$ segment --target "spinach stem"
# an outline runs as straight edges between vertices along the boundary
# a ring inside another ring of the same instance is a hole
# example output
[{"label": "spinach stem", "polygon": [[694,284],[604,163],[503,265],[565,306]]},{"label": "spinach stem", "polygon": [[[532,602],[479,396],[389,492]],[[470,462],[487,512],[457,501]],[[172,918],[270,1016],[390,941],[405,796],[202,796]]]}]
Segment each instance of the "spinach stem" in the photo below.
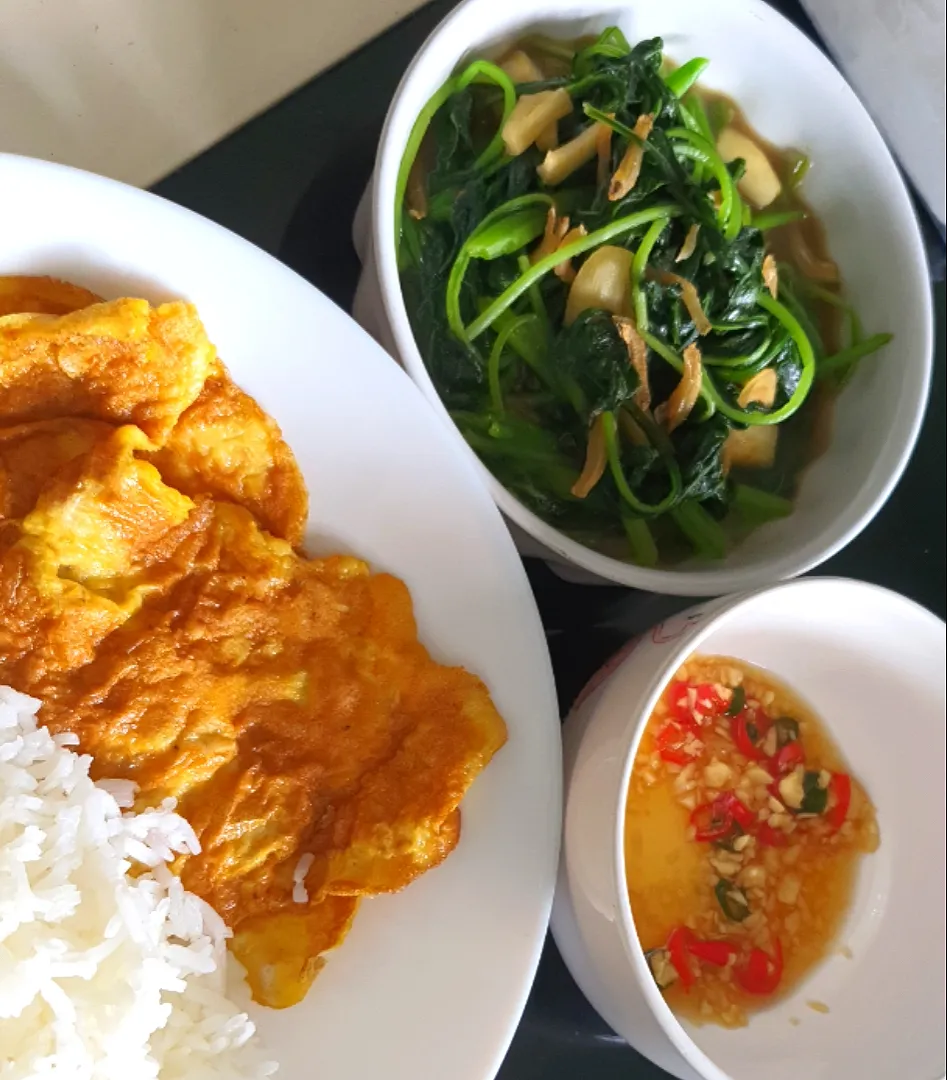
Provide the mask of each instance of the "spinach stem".
[{"label": "spinach stem", "polygon": [[456,91],[456,79],[450,79],[436,91],[424,106],[416,119],[408,138],[399,168],[396,181],[394,214],[395,218],[395,240],[396,246],[400,244],[402,232],[402,221],[405,196],[409,175],[419,152],[421,144],[434,116],[441,107]]},{"label": "spinach stem", "polygon": [[688,93],[686,101],[682,102],[683,108],[682,115],[692,122],[686,126],[691,126],[711,146],[716,147],[716,138],[701,99],[697,93]]},{"label": "spinach stem", "polygon": [[812,344],[817,355],[824,355],[824,347],[821,335],[808,309],[797,294],[797,286],[803,286],[798,280],[794,270],[781,262],[778,266],[780,285],[780,295],[785,306],[797,319]]},{"label": "spinach stem", "polygon": [[792,513],[793,505],[790,500],[748,485],[738,483],[733,486],[732,505],[744,518],[755,524],[786,517]]},{"label": "spinach stem", "polygon": [[[700,98],[694,93],[688,93],[685,100],[680,101],[680,112],[686,126],[715,146],[715,137]],[[708,167],[700,161],[696,161],[694,166],[693,179],[696,183],[703,183],[706,178]]]},{"label": "spinach stem", "polygon": [[474,167],[483,168],[502,156],[504,149],[502,134],[505,123],[516,104],[517,96],[516,89],[511,79],[499,66],[484,60],[477,60],[470,64],[458,78],[456,92],[464,90],[472,83],[492,82],[502,91],[504,103],[501,118],[496,132],[490,142],[477,158]]},{"label": "spinach stem", "polygon": [[766,231],[786,225],[803,219],[807,216],[803,210],[775,211],[752,216],[750,223],[752,227],[762,231]]},{"label": "spinach stem", "polygon": [[631,276],[631,290],[635,314],[635,318],[639,333],[648,329],[648,315],[646,298],[641,283],[652,251],[657,240],[670,220],[664,217],[653,222],[640,243],[632,261]]},{"label": "spinach stem", "polygon": [[789,400],[779,408],[768,411],[744,410],[729,403],[716,388],[708,371],[704,370],[704,385],[708,388],[718,410],[730,419],[749,426],[778,424],[796,412],[805,400],[812,386],[815,374],[816,360],[812,346],[803,328],[795,316],[781,303],[763,289],[757,296],[757,303],[777,319],[785,329],[797,348],[802,366],[802,371],[797,385]]},{"label": "spinach stem", "polygon": [[529,206],[540,205],[553,206],[553,201],[550,196],[540,193],[535,193],[517,197],[508,201],[485,216],[461,247],[452,266],[448,280],[445,298],[445,307],[448,324],[455,336],[466,344],[471,344],[466,334],[460,308],[460,296],[463,280],[472,258],[471,247],[483,233],[501,219]]},{"label": "spinach stem", "polygon": [[805,287],[807,294],[811,297],[846,311],[850,310],[850,305],[837,293],[823,287],[814,282],[808,281]]},{"label": "spinach stem", "polygon": [[647,567],[653,567],[657,565],[659,554],[658,548],[646,519],[634,517],[629,514],[622,512],[621,517],[622,524],[629,542],[629,547],[632,559],[636,564]]},{"label": "spinach stem", "polygon": [[811,281],[805,281],[804,288],[807,296],[841,310],[847,318],[849,330],[850,345],[858,345],[864,337],[863,328],[858,314],[852,306],[840,295]]},{"label": "spinach stem", "polygon": [[470,343],[491,326],[498,316],[510,307],[533,285],[562,262],[582,254],[640,226],[661,218],[676,216],[680,211],[672,204],[659,204],[633,213],[618,219],[552,253],[531,266],[530,270],[514,282],[457,336],[463,341]]},{"label": "spinach stem", "polygon": [[[769,411],[744,410],[729,403],[717,388],[709,371],[704,367],[702,376],[701,397],[725,416],[738,423],[750,426],[777,424],[794,414],[806,399],[814,381],[816,363],[814,351],[801,325],[792,313],[782,304],[770,296],[768,292],[762,291],[757,298],[757,302],[781,323],[798,349],[802,366],[802,372],[797,386],[789,400],[780,408]],[[647,345],[680,373],[684,367],[682,357],[649,331],[639,331]],[[707,415],[713,412],[712,407]]]},{"label": "spinach stem", "polygon": [[736,368],[726,368],[722,373],[725,380],[738,385],[743,385],[762,370],[773,362],[787,345],[790,339],[788,335],[784,330],[780,329],[766,354],[745,366]]},{"label": "spinach stem", "polygon": [[[681,375],[684,370],[684,361],[677,353],[649,331],[638,331],[647,345]],[[709,384],[705,371],[700,392],[701,399],[703,400],[706,414],[704,419],[708,419],[714,413],[719,395],[715,394],[714,388]]]},{"label": "spinach stem", "polygon": [[669,129],[666,134],[671,140],[679,140],[672,144],[675,154],[700,161],[709,167],[719,185],[721,200],[716,216],[726,240],[734,240],[742,227],[743,204],[737,192],[735,183],[725,163],[713,144],[698,133],[686,127]]},{"label": "spinach stem", "polygon": [[500,379],[500,365],[503,353],[512,336],[524,326],[533,317],[526,315],[512,321],[499,331],[488,358],[488,381],[492,410],[498,414],[502,414],[505,410]]},{"label": "spinach stem", "polygon": [[599,109],[586,102],[583,106],[583,111],[590,120],[604,124],[613,131],[629,140],[641,144],[642,142],[631,129]]},{"label": "spinach stem", "polygon": [[836,375],[844,372],[862,358],[878,351],[890,342],[893,336],[889,333],[877,333],[830,356],[822,358],[818,364],[818,377],[821,379],[830,375]]},{"label": "spinach stem", "polygon": [[[540,322],[548,335],[551,331],[550,323],[547,309],[537,281],[527,291],[527,295],[534,314]],[[531,265],[529,259],[526,255],[520,255],[517,261],[517,265],[521,273],[527,273]]]},{"label": "spinach stem", "polygon": [[528,35],[523,41],[524,45],[549,56],[571,63],[575,54],[575,50],[572,45],[565,41],[542,34],[537,33]]},{"label": "spinach stem", "polygon": [[485,167],[503,154],[502,129],[517,101],[516,88],[504,71],[496,65],[484,60],[477,60],[472,63],[459,75],[447,80],[432,96],[421,110],[408,137],[396,180],[395,197],[395,243],[399,245],[402,233],[403,206],[409,175],[433,117],[447,100],[465,89],[474,82],[493,82],[501,91],[505,102],[499,126],[491,141],[476,160],[475,167]]},{"label": "spinach stem", "polygon": [[679,98],[683,97],[694,85],[710,63],[708,59],[700,57],[696,57],[669,72],[664,79],[665,84],[672,93]]},{"label": "spinach stem", "polygon": [[636,514],[648,517],[656,517],[670,509],[679,500],[682,484],[681,475],[675,460],[666,460],[671,485],[668,494],[659,502],[655,504],[645,503],[636,496],[628,483],[621,463],[620,448],[616,417],[613,411],[604,411],[602,417],[609,467],[615,484],[622,498]]},{"label": "spinach stem", "polygon": [[698,555],[713,559],[723,558],[727,554],[728,542],[726,533],[721,525],[695,500],[684,500],[670,510],[670,515],[678,527],[691,543]]},{"label": "spinach stem", "polygon": [[749,353],[733,356],[702,354],[702,360],[705,365],[713,367],[734,368],[743,368],[754,363],[768,353],[773,340],[772,335],[766,331],[760,344]]}]

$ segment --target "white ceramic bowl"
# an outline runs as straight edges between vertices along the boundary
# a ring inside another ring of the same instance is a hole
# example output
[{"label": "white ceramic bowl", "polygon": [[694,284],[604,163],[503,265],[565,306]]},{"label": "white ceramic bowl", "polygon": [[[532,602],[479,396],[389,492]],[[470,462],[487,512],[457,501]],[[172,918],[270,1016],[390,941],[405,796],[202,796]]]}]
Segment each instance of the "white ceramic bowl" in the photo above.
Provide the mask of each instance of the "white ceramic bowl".
[{"label": "white ceramic bowl", "polygon": [[[863,583],[832,578],[811,578],[694,608],[637,639],[592,682],[565,724],[566,811],[563,851],[552,923],[554,937],[576,981],[606,1022],[652,1061],[684,1080],[936,1080],[945,1070],[945,623],[899,595]],[[694,651],[734,656],[771,670],[805,698],[824,719],[875,803],[881,835],[880,849],[862,861],[854,903],[841,937],[853,956],[833,955],[817,968],[795,993],[736,1031],[677,1022],[654,983],[637,938],[628,901],[624,859],[624,811],[630,772],[644,726],[659,693],[682,661]],[[813,999],[830,1005],[826,1016],[805,1007]]]},{"label": "white ceramic bowl", "polygon": [[932,348],[929,288],[924,253],[913,210],[895,164],[875,126],[837,70],[807,38],[761,0],[635,0],[466,0],[436,29],[414,59],[393,100],[381,138],[372,188],[356,220],[356,244],[365,267],[354,314],[404,366],[461,442],[425,368],[410,327],[397,273],[394,234],[394,186],[407,137],[422,106],[465,57],[498,47],[531,29],[567,37],[619,25],[631,41],[661,35],[671,58],[709,57],[705,83],[736,98],[757,130],[776,144],[805,149],[815,162],[805,192],[827,227],[831,250],[839,262],[849,292],[869,331],[893,331],[894,343],[862,367],[839,401],[831,449],[807,470],[794,515],[760,529],[721,563],[688,563],[671,570],[646,569],[603,556],[571,540],[529,511],[481,466],[483,475],[502,513],[554,560],[577,566],[598,577],[647,590],[684,595],[715,595],[758,587],[809,570],[839,550],[871,520],[893,489],[913,448],[927,397]]}]

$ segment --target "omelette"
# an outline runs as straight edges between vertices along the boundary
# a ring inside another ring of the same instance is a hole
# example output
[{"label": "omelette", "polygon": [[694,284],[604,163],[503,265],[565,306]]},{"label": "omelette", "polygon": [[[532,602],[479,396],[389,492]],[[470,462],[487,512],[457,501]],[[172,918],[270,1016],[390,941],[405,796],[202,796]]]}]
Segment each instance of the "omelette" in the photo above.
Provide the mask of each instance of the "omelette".
[{"label": "omelette", "polygon": [[252,398],[235,385],[223,365],[215,361],[196,400],[180,415],[165,444],[150,457],[167,481],[190,496],[204,493],[246,506],[265,529],[297,546],[301,543],[308,512],[308,498],[292,452],[286,444],[277,425]]},{"label": "omelette", "polygon": [[343,941],[362,898],[398,890],[447,857],[459,840],[462,795],[506,739],[506,726],[476,675],[436,663],[419,641],[410,595],[404,583],[349,555],[309,560],[300,551],[308,504],[298,468],[274,421],[232,383],[191,306],[119,299],[60,315],[22,311],[0,318],[0,681],[43,700],[40,718],[53,732],[73,731],[93,760],[93,776],[133,779],[141,807],[173,799],[198,836],[202,851],[175,864],[185,886],[210,902],[233,930],[232,950],[244,967],[255,1000],[277,1008],[303,998],[329,950]]},{"label": "omelette", "polygon": [[12,314],[42,314],[59,315],[68,314],[100,302],[102,298],[86,289],[52,277],[13,275],[0,277],[0,317]]}]

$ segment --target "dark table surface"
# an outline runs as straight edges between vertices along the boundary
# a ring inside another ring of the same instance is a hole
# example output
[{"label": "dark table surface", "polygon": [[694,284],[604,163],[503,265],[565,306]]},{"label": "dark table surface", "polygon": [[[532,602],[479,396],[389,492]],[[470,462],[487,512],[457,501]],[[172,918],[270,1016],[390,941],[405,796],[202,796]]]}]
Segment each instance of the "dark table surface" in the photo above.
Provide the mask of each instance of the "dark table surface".
[{"label": "dark table surface", "polygon": [[[159,183],[153,190],[222,224],[281,258],[346,309],[353,298],[359,267],[350,240],[351,217],[372,169],[375,148],[390,98],[406,66],[428,33],[453,6],[453,0],[437,0],[307,85]],[[932,263],[937,326],[935,374],[925,424],[911,463],[888,504],[861,536],[817,572],[869,580],[907,595],[945,617],[945,300],[942,241],[935,227],[921,215]],[[666,1075],[637,1054],[606,1026],[583,998],[549,938],[524,1016],[499,1075],[499,1080],[642,1080]],[[541,563],[526,561],[547,635],[563,713],[588,677],[631,635],[690,603],[686,598],[659,597],[618,588],[566,584]],[[812,28],[795,2],[774,3],[814,38]]]}]

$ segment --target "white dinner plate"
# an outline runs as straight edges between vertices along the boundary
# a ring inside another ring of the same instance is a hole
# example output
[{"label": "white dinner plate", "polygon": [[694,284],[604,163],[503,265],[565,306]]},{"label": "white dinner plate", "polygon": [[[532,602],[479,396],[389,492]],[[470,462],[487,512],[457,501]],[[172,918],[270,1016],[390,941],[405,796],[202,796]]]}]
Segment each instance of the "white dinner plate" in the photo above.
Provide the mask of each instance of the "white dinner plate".
[{"label": "white dinner plate", "polygon": [[402,370],[350,319],[308,283],[270,256],[215,224],[149,194],[77,170],[0,154],[0,273],[48,274],[76,282],[111,298],[127,295],[193,301],[233,378],[275,417],[299,462],[310,492],[309,549],[351,551],[406,580],[414,599],[421,638],[439,661],[466,666],[484,679],[509,727],[509,740],[464,799],[462,837],[452,857],[401,893],[364,902],[345,944],[333,954],[303,1004],[282,1012],[252,1011],[285,1080],[488,1080],[494,1075],[516,1027],[538,962],[553,892],[560,828],[560,736],[554,685],[541,625],[524,571],[504,525],[472,462]]}]

